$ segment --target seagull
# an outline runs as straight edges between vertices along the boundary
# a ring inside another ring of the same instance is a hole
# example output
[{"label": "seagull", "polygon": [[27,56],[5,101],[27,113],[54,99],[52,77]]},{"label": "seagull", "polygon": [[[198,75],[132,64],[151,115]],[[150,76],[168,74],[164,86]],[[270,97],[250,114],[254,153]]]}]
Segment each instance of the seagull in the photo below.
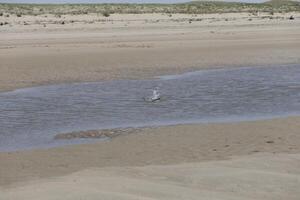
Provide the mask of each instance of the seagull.
[{"label": "seagull", "polygon": [[153,91],[152,96],[145,98],[143,99],[147,102],[155,102],[160,100],[161,98],[159,91],[158,93],[158,88],[155,88]]},{"label": "seagull", "polygon": [[154,102],[157,101],[161,99],[160,94],[158,91],[158,89],[154,89],[153,92],[153,93],[150,99],[152,101],[150,102]]}]

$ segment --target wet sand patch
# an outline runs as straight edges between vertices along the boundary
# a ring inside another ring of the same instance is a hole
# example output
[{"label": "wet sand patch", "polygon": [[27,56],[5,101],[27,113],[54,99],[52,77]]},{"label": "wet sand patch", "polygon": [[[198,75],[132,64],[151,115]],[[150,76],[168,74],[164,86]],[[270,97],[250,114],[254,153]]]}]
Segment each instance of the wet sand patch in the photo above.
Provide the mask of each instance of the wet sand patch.
[{"label": "wet sand patch", "polygon": [[97,139],[111,139],[121,135],[137,133],[146,128],[126,128],[124,129],[111,129],[97,130],[79,131],[68,133],[61,133],[54,136],[54,139],[59,140],[61,140],[80,139],[92,138]]}]

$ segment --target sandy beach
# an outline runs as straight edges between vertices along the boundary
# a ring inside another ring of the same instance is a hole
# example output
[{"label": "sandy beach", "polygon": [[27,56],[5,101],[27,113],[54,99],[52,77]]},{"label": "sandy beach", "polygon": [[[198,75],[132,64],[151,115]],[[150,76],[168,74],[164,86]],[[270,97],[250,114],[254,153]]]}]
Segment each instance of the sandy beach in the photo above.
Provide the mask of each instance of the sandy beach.
[{"label": "sandy beach", "polygon": [[[77,145],[51,149],[5,153],[0,153],[1,189],[1,199],[23,199],[27,197],[31,199],[79,199],[83,198],[96,199],[100,196],[106,199],[180,199],[184,198],[193,199],[199,199],[199,195],[204,199],[279,199],[297,199],[299,194],[297,189],[300,185],[299,169],[300,137],[299,133],[300,119],[296,118],[278,119],[262,121],[227,124],[186,125],[164,127],[142,130],[138,133],[120,136],[109,141],[92,144]],[[72,191],[67,196],[61,195],[67,191]]]},{"label": "sandy beach", "polygon": [[[0,199],[7,200],[30,199],[183,199],[258,199],[264,200],[284,199],[295,200],[299,199],[300,175],[300,117],[290,118],[234,123],[180,125],[142,129],[137,132],[116,137],[109,141],[47,149],[0,153]],[[288,20],[291,13],[277,14],[270,19],[269,14],[262,13],[258,16],[252,16],[247,13],[224,14],[190,15],[176,14],[171,17],[161,14],[121,15],[116,13],[108,18],[96,15],[74,16],[64,16],[58,19],[54,16],[30,16],[10,18],[10,26],[2,26],[0,30],[0,90],[5,91],[34,86],[63,83],[99,81],[118,79],[140,79],[204,69],[231,67],[284,65],[300,63],[300,14],[292,13],[296,20]],[[64,20],[64,24],[58,23]]]},{"label": "sandy beach", "polygon": [[[114,79],[132,79],[150,77],[167,74],[173,74],[207,68],[212,68],[288,64],[299,64],[300,45],[299,34],[300,30],[298,17],[300,17],[298,13],[276,14],[271,20],[269,13],[253,16],[246,14],[224,14],[196,15],[198,16],[180,14],[170,17],[160,14],[128,15],[113,15],[108,19],[101,16],[66,16],[62,18],[49,17],[12,17],[4,20],[10,20],[11,26],[3,26],[0,30],[1,37],[0,42],[0,90],[8,90],[45,84],[53,84],[70,82],[95,81]],[[289,20],[289,15],[294,15],[297,20]],[[67,21],[64,25],[57,23],[63,20]],[[72,19],[79,22],[69,23]],[[189,19],[195,19],[190,25]],[[31,25],[23,25],[24,21]]]},{"label": "sandy beach", "polygon": [[4,190],[1,199],[31,199],[35,200],[44,199],[64,199],[68,200],[91,199],[119,199],[123,200],[144,199],[199,199],[230,200],[234,199],[238,200],[263,199],[277,200],[282,199],[292,199],[297,200],[300,194],[298,189],[299,183],[299,155],[283,154],[274,155],[266,154],[259,154],[261,155],[235,158],[229,161],[215,161],[174,165],[160,166],[130,167],[98,168],[94,168],[78,172],[71,175],[67,176],[44,180],[17,187],[17,189],[9,190]]}]

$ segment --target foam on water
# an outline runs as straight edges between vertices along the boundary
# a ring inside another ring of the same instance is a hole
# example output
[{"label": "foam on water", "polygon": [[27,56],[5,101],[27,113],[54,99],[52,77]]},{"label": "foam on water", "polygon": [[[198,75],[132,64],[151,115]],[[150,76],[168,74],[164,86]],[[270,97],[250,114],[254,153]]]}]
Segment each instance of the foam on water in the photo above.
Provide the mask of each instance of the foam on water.
[{"label": "foam on water", "polygon": [[[300,67],[296,65],[291,66],[261,67],[220,70],[208,70],[173,76],[167,76],[152,80],[122,80],[93,83],[81,83],[45,86],[18,90],[4,93],[0,93],[0,151],[13,151],[22,149],[45,148],[61,145],[89,142],[92,140],[81,139],[66,141],[53,140],[55,134],[83,130],[166,125],[190,123],[226,122],[272,118],[285,116],[300,115]],[[152,89],[158,87],[161,95],[161,101],[153,103],[145,102],[144,98],[152,94]]]}]

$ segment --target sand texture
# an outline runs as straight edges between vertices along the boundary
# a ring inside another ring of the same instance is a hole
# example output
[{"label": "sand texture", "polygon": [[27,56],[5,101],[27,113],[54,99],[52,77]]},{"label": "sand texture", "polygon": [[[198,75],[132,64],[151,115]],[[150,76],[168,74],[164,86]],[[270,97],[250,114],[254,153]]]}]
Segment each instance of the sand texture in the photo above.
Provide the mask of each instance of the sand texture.
[{"label": "sand texture", "polygon": [[239,158],[233,158],[227,161],[214,161],[203,163],[195,163],[161,166],[129,167],[115,168],[89,169],[59,178],[47,179],[32,182],[23,186],[19,186],[15,189],[0,190],[1,194],[0,199],[11,200],[21,200],[25,199],[38,200],[42,199],[49,200],[56,200],[60,199],[69,200],[78,200],[85,199],[94,200],[98,199],[135,200],[166,199],[173,200],[177,199],[212,200],[279,200],[283,199],[298,200],[300,195],[299,187],[300,187],[300,155],[282,154],[275,155],[269,154],[260,154],[255,156],[247,156]]},{"label": "sand texture", "polygon": [[[262,14],[258,17],[246,14],[226,14],[196,15],[198,16],[180,14],[170,17],[160,14],[130,15],[113,15],[108,19],[101,16],[88,15],[80,16],[65,16],[66,20],[75,20],[79,22],[63,24],[53,23],[53,21],[62,19],[49,16],[46,18],[27,16],[19,18],[2,18],[6,20],[11,20],[11,25],[2,26],[0,30],[0,91],[45,84],[50,84],[89,81],[98,81],[111,79],[138,78],[152,77],[158,75],[178,73],[206,68],[212,68],[299,63],[300,48],[300,15],[295,13],[295,20],[287,19],[291,14],[278,14],[279,18],[269,19],[269,14]],[[30,25],[22,25],[25,20]],[[190,17],[196,20],[189,23]],[[94,22],[98,19],[104,21]]]},{"label": "sand texture", "polygon": [[289,118],[272,120],[226,124],[188,125],[172,126],[140,130],[140,132],[116,137],[109,141],[80,145],[69,146],[45,150],[38,150],[18,152],[0,153],[0,186],[14,185],[15,183],[42,178],[54,177],[72,173],[83,170],[87,168],[98,167],[135,166],[175,164],[189,162],[200,162],[212,160],[219,160],[228,159],[232,156],[240,156],[264,152],[272,153],[276,154],[281,153],[300,153],[300,118]]},{"label": "sand texture", "polygon": [[[248,200],[252,199],[271,200],[298,200],[300,195],[300,117],[225,124],[205,124],[183,125],[140,129],[131,134],[119,135],[109,140],[97,143],[17,152],[0,152],[0,200],[30,199],[34,200],[125,199],[177,199]],[[0,33],[0,90],[4,91],[33,86],[64,83],[98,81],[117,79],[135,79],[150,78],[157,75],[172,74],[208,68],[235,67],[267,65],[300,64],[300,15],[293,12],[294,20],[289,20],[291,13],[270,15],[266,12],[256,16],[246,13],[229,14],[191,15],[176,14],[171,16],[159,14],[125,15],[115,14],[107,18],[96,15],[65,15],[58,19],[54,16],[0,17],[0,21],[7,20],[10,24],[1,26]],[[95,131],[88,134],[94,137],[102,137],[103,133]],[[82,137],[81,133],[73,133],[66,137]]]}]

